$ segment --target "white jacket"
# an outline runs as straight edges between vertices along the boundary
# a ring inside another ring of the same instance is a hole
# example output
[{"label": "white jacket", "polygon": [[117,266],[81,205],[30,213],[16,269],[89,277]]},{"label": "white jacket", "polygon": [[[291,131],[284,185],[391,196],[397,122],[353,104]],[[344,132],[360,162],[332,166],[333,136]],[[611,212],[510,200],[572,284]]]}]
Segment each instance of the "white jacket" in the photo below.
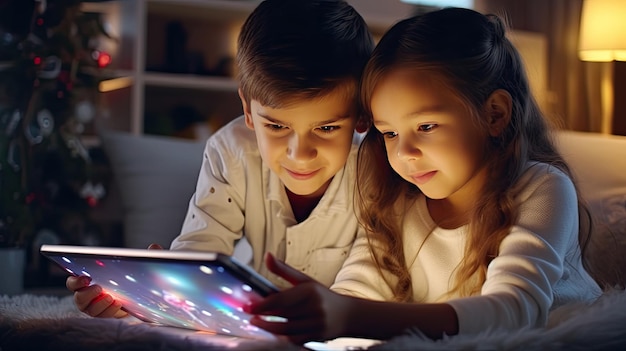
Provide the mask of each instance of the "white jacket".
[{"label": "white jacket", "polygon": [[359,142],[356,138],[345,167],[335,175],[323,197],[307,219],[299,224],[295,219],[282,182],[262,161],[258,148],[254,132],[246,127],[242,116],[220,129],[208,139],[195,193],[190,201],[181,233],[171,244],[171,249],[181,249],[203,251],[216,251],[232,255],[235,242],[244,236],[251,245],[253,253],[252,267],[280,287],[289,286],[285,281],[269,273],[264,263],[264,253],[269,252],[329,287],[348,254],[359,228],[353,205],[356,157]]}]

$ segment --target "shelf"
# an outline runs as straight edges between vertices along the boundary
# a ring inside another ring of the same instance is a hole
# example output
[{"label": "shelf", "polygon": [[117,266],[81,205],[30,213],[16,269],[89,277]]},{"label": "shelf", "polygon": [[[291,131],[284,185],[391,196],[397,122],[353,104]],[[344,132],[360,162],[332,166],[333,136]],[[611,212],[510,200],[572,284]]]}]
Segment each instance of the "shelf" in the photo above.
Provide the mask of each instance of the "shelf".
[{"label": "shelf", "polygon": [[122,69],[101,68],[93,67],[82,67],[80,72],[94,76],[100,77],[102,79],[112,79],[124,77],[129,77],[134,74],[132,70]]},{"label": "shelf", "polygon": [[183,0],[179,1],[163,0],[149,0],[147,3],[147,11],[152,14],[158,14],[176,17],[193,18],[205,20],[227,22],[239,19],[245,19],[256,7],[260,1],[256,0],[194,0]]},{"label": "shelf", "polygon": [[170,84],[158,85],[145,84],[144,115],[142,121],[142,127],[143,133],[165,135],[176,135],[198,123],[203,124],[209,123],[214,130],[242,114],[242,106],[235,87],[231,91],[224,90],[187,87],[174,87]]},{"label": "shelf", "polygon": [[[237,69],[235,63],[238,36],[241,26],[262,0],[118,0],[91,4],[84,9],[103,13],[112,34],[116,38],[115,45],[107,49],[113,59],[110,70],[102,73],[103,80],[99,87],[102,94],[100,106],[105,118],[101,118],[101,127],[127,131],[140,135],[159,123],[180,122],[180,118],[170,112],[182,106],[192,108],[217,128],[241,114],[241,102],[238,95]],[[378,0],[348,0],[366,21],[376,38],[398,18],[406,17],[414,7],[398,1],[385,2]]]},{"label": "shelf", "polygon": [[236,92],[238,87],[237,81],[228,77],[206,76],[164,73],[146,72],[144,75],[144,82],[146,85],[176,88],[184,88],[209,90],[231,92]]}]

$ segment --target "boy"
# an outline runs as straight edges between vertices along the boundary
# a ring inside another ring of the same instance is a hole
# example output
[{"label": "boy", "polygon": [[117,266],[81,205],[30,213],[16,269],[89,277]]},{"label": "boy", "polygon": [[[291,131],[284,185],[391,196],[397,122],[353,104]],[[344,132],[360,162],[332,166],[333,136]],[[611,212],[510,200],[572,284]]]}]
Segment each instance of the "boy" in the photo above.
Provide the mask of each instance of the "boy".
[{"label": "boy", "polygon": [[[281,288],[289,284],[268,272],[263,261],[265,252],[269,252],[329,287],[348,254],[359,228],[353,206],[354,175],[357,144],[354,131],[364,131],[356,103],[360,74],[373,48],[373,41],[364,21],[352,7],[342,0],[264,0],[251,14],[243,25],[238,42],[239,93],[244,114],[216,132],[207,142],[196,191],[191,200],[181,233],[171,244],[171,249],[213,251],[232,254],[235,242],[244,236],[252,246],[253,258],[252,267]],[[75,301],[80,310],[92,316],[107,317],[125,315],[119,304],[95,285],[90,286],[88,277],[69,277],[66,286],[75,293]]]}]

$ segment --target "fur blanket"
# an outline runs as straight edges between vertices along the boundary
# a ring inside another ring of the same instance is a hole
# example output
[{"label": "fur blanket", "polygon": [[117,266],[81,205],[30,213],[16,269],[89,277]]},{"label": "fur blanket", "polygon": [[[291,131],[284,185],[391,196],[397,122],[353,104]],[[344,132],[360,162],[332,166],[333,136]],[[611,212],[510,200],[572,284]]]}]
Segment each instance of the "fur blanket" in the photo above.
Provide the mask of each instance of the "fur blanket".
[{"label": "fur blanket", "polygon": [[[276,342],[264,342],[227,338],[219,339],[219,345],[208,342],[199,333],[171,333],[172,328],[155,327],[129,318],[123,320],[91,318],[76,310],[71,296],[63,297],[21,295],[13,297],[0,296],[0,351],[27,350],[63,351],[84,350],[94,351],[159,350],[179,350],[183,351],[236,349],[241,350],[303,350],[298,346]],[[574,304],[562,307],[552,312],[548,327],[538,329],[523,329],[515,332],[492,329],[478,335],[454,336],[435,341],[422,336],[418,331],[411,331],[383,343],[374,343],[357,339],[341,338],[322,345],[317,345],[317,349],[338,350],[354,346],[368,347],[372,351],[401,350],[546,350],[609,350],[624,349],[626,345],[626,290],[608,291],[593,304]]]},{"label": "fur blanket", "polygon": [[197,351],[206,351],[230,349],[255,351],[285,349],[301,350],[298,346],[272,341],[263,342],[218,335],[214,335],[175,328],[157,326],[142,322],[134,317],[120,319],[106,318],[92,318],[79,311],[74,304],[72,296],[61,297],[28,295],[9,296],[0,296],[0,351],[28,351],[32,350],[45,351]]}]

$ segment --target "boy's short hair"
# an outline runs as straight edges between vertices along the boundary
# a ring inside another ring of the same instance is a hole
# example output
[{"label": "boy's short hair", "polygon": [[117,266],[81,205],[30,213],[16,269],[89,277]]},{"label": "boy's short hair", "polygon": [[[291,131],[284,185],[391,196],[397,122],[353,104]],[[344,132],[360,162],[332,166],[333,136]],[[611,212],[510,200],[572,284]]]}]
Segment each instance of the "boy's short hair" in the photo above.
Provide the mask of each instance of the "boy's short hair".
[{"label": "boy's short hair", "polygon": [[237,58],[239,85],[247,102],[254,99],[264,105],[276,108],[283,107],[290,102],[322,96],[345,84],[356,92],[361,73],[371,53],[374,44],[366,23],[358,12],[344,0],[265,0],[258,5],[245,22],[239,35]]}]

